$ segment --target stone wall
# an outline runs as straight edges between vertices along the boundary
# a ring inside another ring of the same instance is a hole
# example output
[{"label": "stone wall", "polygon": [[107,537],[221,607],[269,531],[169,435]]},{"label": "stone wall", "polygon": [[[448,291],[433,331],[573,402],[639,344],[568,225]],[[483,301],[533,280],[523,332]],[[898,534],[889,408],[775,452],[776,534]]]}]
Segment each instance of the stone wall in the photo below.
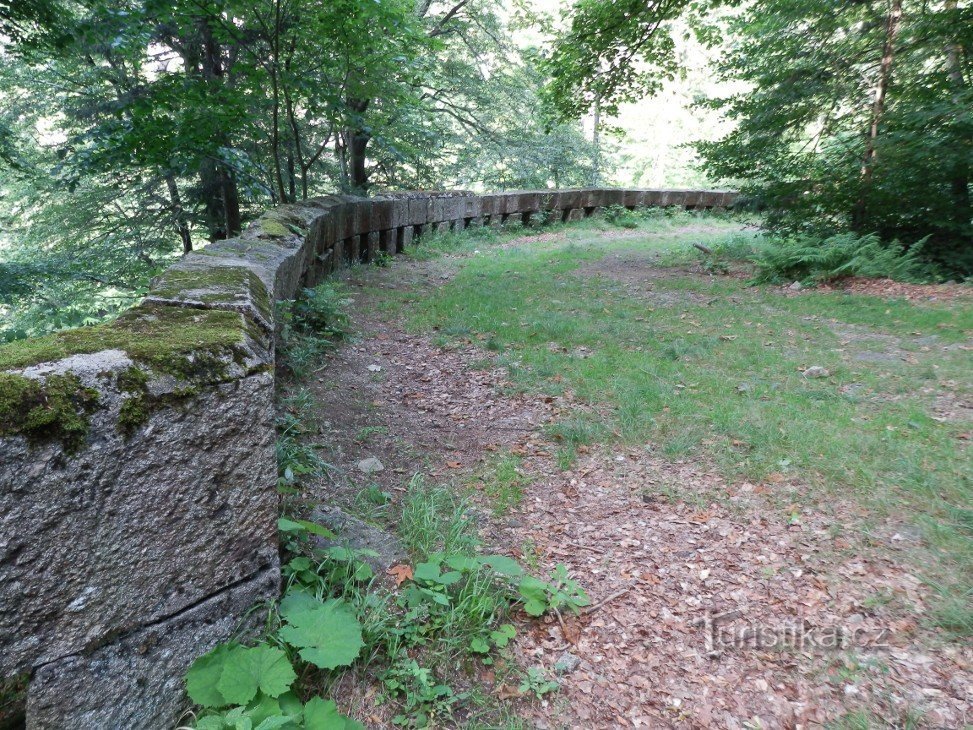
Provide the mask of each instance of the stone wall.
[{"label": "stone wall", "polygon": [[181,677],[194,658],[239,630],[250,606],[276,596],[279,589],[274,412],[274,300],[293,298],[302,286],[314,286],[343,263],[372,261],[379,253],[398,254],[427,231],[535,220],[577,220],[606,206],[674,206],[696,209],[731,207],[736,194],[718,191],[586,189],[500,193],[416,192],[369,198],[330,196],[278,208],[257,219],[242,235],[189,254],[154,281],[144,302],[112,323],[0,346],[0,677],[29,674],[27,728],[163,728],[173,726],[185,706]]}]

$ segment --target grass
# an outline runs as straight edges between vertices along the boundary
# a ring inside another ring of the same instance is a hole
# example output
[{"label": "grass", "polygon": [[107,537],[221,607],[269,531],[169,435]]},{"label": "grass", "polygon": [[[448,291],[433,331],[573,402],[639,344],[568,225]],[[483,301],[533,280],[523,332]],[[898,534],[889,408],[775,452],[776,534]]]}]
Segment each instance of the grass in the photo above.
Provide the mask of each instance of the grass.
[{"label": "grass", "polygon": [[521,470],[522,459],[514,454],[502,454],[490,460],[481,471],[476,480],[486,496],[490,499],[495,516],[503,515],[519,505],[522,501],[526,485],[528,480]]},{"label": "grass", "polygon": [[[731,479],[810,484],[826,503],[830,494],[853,498],[874,514],[912,520],[922,526],[932,554],[925,573],[941,599],[937,616],[941,626],[962,634],[973,632],[973,525],[970,495],[973,471],[966,447],[970,423],[942,421],[933,407],[936,396],[961,398],[970,396],[968,340],[973,329],[973,310],[968,303],[921,303],[820,291],[787,298],[778,289],[749,286],[743,277],[714,276],[687,271],[686,263],[701,261],[693,243],[702,243],[720,254],[708,268],[731,270],[754,238],[725,218],[659,214],[638,220],[638,227],[615,239],[604,234],[620,230],[605,220],[589,220],[524,247],[505,246],[517,233],[450,234],[420,245],[424,255],[450,251],[457,274],[428,295],[384,293],[391,308],[406,302],[414,328],[437,333],[445,344],[457,338],[489,343],[519,389],[545,395],[571,394],[579,408],[549,429],[561,446],[560,465],[569,465],[579,446],[600,442],[645,443],[670,459],[705,459]],[[592,271],[607,254],[621,254],[633,266],[670,267],[641,289]],[[814,364],[828,368],[831,377],[806,380],[801,371]]]}]

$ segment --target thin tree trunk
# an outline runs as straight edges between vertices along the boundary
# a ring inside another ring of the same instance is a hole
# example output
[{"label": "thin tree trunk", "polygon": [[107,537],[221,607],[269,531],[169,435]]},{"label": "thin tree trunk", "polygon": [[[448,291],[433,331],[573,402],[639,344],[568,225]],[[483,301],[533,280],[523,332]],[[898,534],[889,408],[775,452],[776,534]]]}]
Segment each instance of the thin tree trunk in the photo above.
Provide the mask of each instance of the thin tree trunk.
[{"label": "thin tree trunk", "polygon": [[[958,152],[955,156],[950,176],[950,185],[953,204],[953,215],[958,233],[968,235],[973,213],[969,189],[970,184],[969,151],[973,145],[971,130],[973,122],[970,118],[970,110],[961,108],[961,99],[966,86],[962,71],[961,61],[964,51],[960,42],[950,43],[947,49],[947,69],[953,90],[953,99],[957,112],[966,118],[960,118],[957,123],[957,142]],[[957,9],[957,0],[947,0],[945,4],[946,11],[952,13]]]},{"label": "thin tree trunk", "polygon": [[182,204],[181,198],[175,178],[172,172],[166,172],[165,176],[170,202],[173,212],[173,218],[182,243],[183,253],[190,253],[193,249],[191,234]]},{"label": "thin tree trunk", "polygon": [[371,134],[363,129],[360,121],[362,116],[368,108],[371,100],[349,99],[347,103],[348,107],[358,115],[358,120],[355,125],[345,130],[344,148],[349,156],[348,169],[350,192],[360,195],[366,195],[368,190],[367,151],[367,146],[371,139]]},{"label": "thin tree trunk", "polygon": [[902,0],[892,0],[885,26],[886,30],[880,66],[871,111],[871,118],[866,140],[865,151],[862,159],[860,195],[853,216],[853,227],[861,232],[867,222],[867,200],[872,183],[877,152],[876,145],[883,116],[889,87],[891,83],[896,41],[902,19]]},{"label": "thin tree trunk", "polygon": [[595,99],[594,112],[592,141],[594,148],[594,156],[593,167],[592,186],[596,187],[600,185],[601,177],[601,165],[602,161],[601,148],[600,125],[601,118],[600,97]]},{"label": "thin tree trunk", "polygon": [[272,93],[271,148],[274,165],[274,178],[279,198],[283,202],[288,200],[284,185],[280,148],[281,141],[280,134],[280,101],[279,64],[280,55],[279,50],[281,23],[281,5],[279,0],[274,3],[274,23],[270,39],[270,72]]}]

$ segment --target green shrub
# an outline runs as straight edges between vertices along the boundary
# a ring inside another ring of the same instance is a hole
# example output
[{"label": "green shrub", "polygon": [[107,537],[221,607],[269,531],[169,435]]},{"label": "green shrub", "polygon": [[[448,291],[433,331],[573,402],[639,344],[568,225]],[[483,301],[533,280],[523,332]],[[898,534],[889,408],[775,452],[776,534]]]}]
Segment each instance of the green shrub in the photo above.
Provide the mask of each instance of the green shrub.
[{"label": "green shrub", "polygon": [[612,224],[623,228],[634,229],[638,227],[639,220],[639,216],[635,213],[622,206],[614,205],[605,208],[603,213],[605,220]]},{"label": "green shrub", "polygon": [[315,287],[304,289],[301,297],[294,302],[292,310],[296,326],[304,331],[339,339],[347,334],[349,321],[345,309],[348,302],[343,292],[339,290],[333,282],[326,282]]},{"label": "green shrub", "polygon": [[903,281],[919,281],[931,278],[933,271],[920,260],[923,241],[907,247],[897,243],[883,244],[877,235],[858,236],[850,232],[823,239],[806,236],[790,238],[766,243],[757,247],[754,262],[757,268],[755,283],[779,283],[789,281],[829,281],[852,276],[875,278],[888,278]]}]

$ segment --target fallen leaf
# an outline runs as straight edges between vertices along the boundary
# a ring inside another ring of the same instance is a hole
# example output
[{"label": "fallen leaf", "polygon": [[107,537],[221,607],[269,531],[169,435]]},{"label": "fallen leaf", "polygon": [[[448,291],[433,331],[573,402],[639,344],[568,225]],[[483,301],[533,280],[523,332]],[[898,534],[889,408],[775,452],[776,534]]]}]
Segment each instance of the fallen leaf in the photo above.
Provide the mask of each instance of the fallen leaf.
[{"label": "fallen leaf", "polygon": [[524,695],[515,685],[501,684],[497,690],[497,697],[502,700],[518,698]]},{"label": "fallen leaf", "polygon": [[394,577],[397,587],[402,585],[407,580],[411,580],[413,577],[413,568],[406,564],[398,564],[387,569],[387,574]]},{"label": "fallen leaf", "polygon": [[462,467],[462,462],[456,461],[450,461],[446,463],[446,466],[451,469],[457,469]]}]

